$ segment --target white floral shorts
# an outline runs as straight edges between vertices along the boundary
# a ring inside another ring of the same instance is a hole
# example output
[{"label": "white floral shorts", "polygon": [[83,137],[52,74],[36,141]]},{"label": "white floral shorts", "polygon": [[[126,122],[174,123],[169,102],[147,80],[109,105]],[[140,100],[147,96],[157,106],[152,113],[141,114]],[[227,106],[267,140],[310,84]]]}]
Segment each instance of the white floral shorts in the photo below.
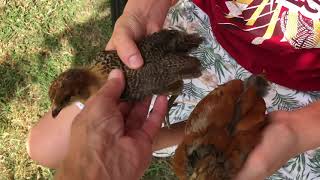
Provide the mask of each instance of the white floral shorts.
[{"label": "white floral shorts", "polygon": [[[186,120],[195,106],[204,96],[215,88],[218,84],[222,84],[233,79],[243,79],[248,77],[252,74],[246,70],[237,63],[217,42],[212,32],[209,19],[207,15],[189,0],[181,0],[170,10],[164,25],[165,28],[183,30],[191,33],[196,32],[207,39],[198,49],[191,53],[200,59],[205,69],[202,77],[195,79],[185,81],[183,93],[176,99],[177,106],[172,108],[170,112],[170,120],[172,124],[181,121]],[[267,179],[274,180],[284,179],[293,180],[299,179],[303,180],[320,179],[320,150],[311,150],[289,160],[280,170]],[[273,83],[268,94],[265,98],[268,112],[279,110],[290,110],[302,107],[320,98],[320,92],[301,92],[284,87]],[[174,152],[176,147],[172,147],[154,153],[155,156],[167,156]]]}]

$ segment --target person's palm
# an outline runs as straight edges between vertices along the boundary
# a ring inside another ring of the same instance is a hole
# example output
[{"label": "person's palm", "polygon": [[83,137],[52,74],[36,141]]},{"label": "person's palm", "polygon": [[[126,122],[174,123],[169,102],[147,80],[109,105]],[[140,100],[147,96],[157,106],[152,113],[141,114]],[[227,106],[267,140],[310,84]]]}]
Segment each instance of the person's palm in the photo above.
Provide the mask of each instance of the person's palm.
[{"label": "person's palm", "polygon": [[149,165],[152,155],[152,141],[160,128],[167,109],[167,97],[158,97],[155,103],[152,113],[147,117],[149,107],[151,99],[147,99],[144,101],[133,104],[127,103],[120,103],[120,98],[124,85],[123,75],[117,75],[116,78],[112,79],[115,73],[111,72],[109,76],[111,78],[103,88],[93,97],[89,99],[84,110],[74,119],[71,129],[70,147],[66,158],[60,169],[60,177],[71,178],[77,179],[76,172],[84,171],[85,179],[96,179],[97,176],[104,177],[111,177],[108,179],[137,179],[142,176],[144,171]]}]

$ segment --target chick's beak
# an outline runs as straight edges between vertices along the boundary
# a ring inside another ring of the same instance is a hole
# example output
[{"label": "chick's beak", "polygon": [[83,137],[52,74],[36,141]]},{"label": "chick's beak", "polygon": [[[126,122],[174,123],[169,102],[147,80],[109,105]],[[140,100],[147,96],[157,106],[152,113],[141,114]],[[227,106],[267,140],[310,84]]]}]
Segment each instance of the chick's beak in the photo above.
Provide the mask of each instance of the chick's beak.
[{"label": "chick's beak", "polygon": [[62,108],[54,106],[52,109],[52,117],[54,118],[58,117],[57,116],[60,112]]}]

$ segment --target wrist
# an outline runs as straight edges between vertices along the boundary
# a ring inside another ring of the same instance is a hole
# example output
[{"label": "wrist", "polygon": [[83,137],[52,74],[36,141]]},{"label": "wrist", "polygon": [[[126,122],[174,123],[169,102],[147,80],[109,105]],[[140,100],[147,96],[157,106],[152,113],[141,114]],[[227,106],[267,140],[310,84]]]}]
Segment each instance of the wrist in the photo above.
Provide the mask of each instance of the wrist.
[{"label": "wrist", "polygon": [[288,128],[292,132],[292,136],[294,136],[296,140],[296,144],[294,148],[295,153],[296,155],[300,153],[304,152],[305,146],[304,142],[303,144],[303,139],[301,135],[301,131],[296,121],[297,121],[298,117],[293,111],[286,111],[286,118],[284,122]]},{"label": "wrist", "polygon": [[295,111],[288,112],[288,116],[289,120],[288,123],[291,129],[293,130],[297,137],[297,145],[300,153],[316,148],[320,146],[320,130],[319,132],[320,125],[320,121],[318,112],[314,111],[308,107],[307,108],[303,108]]},{"label": "wrist", "polygon": [[288,111],[278,111],[272,112],[269,116],[272,125],[276,126],[278,131],[279,131],[278,134],[281,134],[282,137],[278,137],[282,139],[280,140],[286,139],[285,142],[281,142],[283,143],[290,142],[290,152],[287,152],[290,157],[296,156],[297,155],[302,152],[303,147],[303,143],[301,143],[301,139],[299,136],[299,130],[294,124],[295,115]]},{"label": "wrist", "polygon": [[124,11],[128,10],[132,11],[133,10],[139,10],[139,12],[150,12],[151,9],[154,9],[167,10],[177,2],[177,0],[160,0],[162,1],[154,0],[128,0],[126,5]]},{"label": "wrist", "polygon": [[176,1],[177,0],[128,0],[128,1],[124,9],[123,15],[124,14],[132,15],[138,17],[140,22],[147,23],[153,23],[159,25],[157,26],[162,26],[169,9]]}]

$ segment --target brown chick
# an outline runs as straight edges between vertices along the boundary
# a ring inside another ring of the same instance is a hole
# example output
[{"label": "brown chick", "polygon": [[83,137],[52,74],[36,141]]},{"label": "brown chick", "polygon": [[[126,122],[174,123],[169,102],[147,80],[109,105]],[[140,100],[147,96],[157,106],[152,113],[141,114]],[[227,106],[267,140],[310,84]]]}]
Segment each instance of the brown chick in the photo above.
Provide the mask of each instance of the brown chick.
[{"label": "brown chick", "polygon": [[229,180],[235,177],[243,165],[248,155],[260,140],[262,130],[267,123],[265,116],[266,106],[262,97],[267,92],[268,82],[260,75],[258,76],[252,76],[245,81],[237,80],[232,80],[220,86],[208,94],[204,99],[199,102],[189,117],[186,124],[184,141],[177,147],[172,163],[173,169],[180,180]]},{"label": "brown chick", "polygon": [[149,36],[136,43],[144,60],[144,64],[142,68],[135,70],[131,69],[124,65],[115,51],[104,51],[99,54],[91,65],[83,67],[69,69],[58,76],[52,83],[49,92],[49,96],[53,107],[52,116],[56,117],[62,109],[73,102],[78,101],[83,102],[98,91],[108,78],[108,75],[112,69],[121,69],[124,73],[126,81],[125,89],[122,95],[122,100],[135,101],[139,101],[148,96],[155,95],[173,95],[172,99],[176,98],[181,92],[183,88],[183,79],[196,78],[201,76],[201,62],[196,58],[188,55],[191,50],[198,47],[203,40],[198,34],[188,34],[184,32],[175,30],[162,30]]}]

